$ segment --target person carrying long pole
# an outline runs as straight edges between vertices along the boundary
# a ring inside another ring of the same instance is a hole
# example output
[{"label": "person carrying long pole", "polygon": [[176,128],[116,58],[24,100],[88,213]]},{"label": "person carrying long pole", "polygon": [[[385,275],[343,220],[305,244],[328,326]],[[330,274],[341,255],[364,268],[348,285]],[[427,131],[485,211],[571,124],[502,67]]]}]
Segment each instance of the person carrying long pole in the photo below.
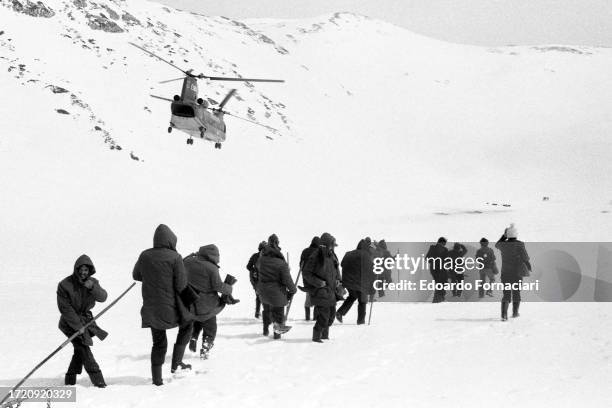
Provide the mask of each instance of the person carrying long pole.
[{"label": "person carrying long pole", "polygon": [[[85,336],[91,327],[95,325],[96,321],[110,309],[134,287],[136,283],[134,282],[111,303],[99,313],[88,321],[81,327],[73,333],[58,347],[38,364],[25,376],[0,400],[0,408],[4,408],[9,396],[23,384],[41,367],[67,345],[72,342],[80,336]],[[77,350],[75,345],[75,355]]]}]

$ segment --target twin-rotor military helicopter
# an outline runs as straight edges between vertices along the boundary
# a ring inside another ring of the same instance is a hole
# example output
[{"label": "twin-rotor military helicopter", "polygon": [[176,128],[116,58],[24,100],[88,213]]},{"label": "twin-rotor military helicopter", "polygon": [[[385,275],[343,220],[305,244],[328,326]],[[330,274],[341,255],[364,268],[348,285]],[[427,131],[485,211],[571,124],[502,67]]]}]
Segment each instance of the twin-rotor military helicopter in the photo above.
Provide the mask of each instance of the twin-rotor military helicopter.
[{"label": "twin-rotor military helicopter", "polygon": [[208,76],[201,73],[196,76],[191,70],[184,70],[146,49],[140,46],[130,42],[130,44],[137,48],[182,72],[186,76],[179,78],[163,81],[161,83],[183,80],[181,95],[174,95],[173,99],[166,98],[154,95],[149,95],[155,98],[171,102],[171,116],[168,134],[174,129],[179,130],[188,134],[187,144],[193,144],[194,138],[215,142],[215,148],[220,149],[222,144],[226,139],[226,125],[224,121],[224,114],[273,130],[275,129],[252,120],[240,117],[225,111],[224,107],[237,90],[232,88],[217,107],[209,107],[207,101],[202,98],[198,97],[197,79],[207,79],[213,81],[269,82],[281,83],[285,80],[273,79],[262,79]]}]

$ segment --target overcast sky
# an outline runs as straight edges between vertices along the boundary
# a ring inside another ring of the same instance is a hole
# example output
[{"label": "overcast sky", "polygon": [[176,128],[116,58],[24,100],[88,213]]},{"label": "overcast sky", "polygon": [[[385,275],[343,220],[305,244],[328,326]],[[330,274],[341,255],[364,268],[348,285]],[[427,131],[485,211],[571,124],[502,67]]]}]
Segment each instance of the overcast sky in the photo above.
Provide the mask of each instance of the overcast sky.
[{"label": "overcast sky", "polygon": [[453,42],[483,45],[536,44],[552,43],[561,44],[612,46],[612,0],[325,0],[158,0],[163,3],[182,9],[195,11],[210,15],[222,15],[236,19],[265,17],[280,18],[296,18],[311,17],[338,11],[350,11],[366,15],[390,22],[418,33]]}]

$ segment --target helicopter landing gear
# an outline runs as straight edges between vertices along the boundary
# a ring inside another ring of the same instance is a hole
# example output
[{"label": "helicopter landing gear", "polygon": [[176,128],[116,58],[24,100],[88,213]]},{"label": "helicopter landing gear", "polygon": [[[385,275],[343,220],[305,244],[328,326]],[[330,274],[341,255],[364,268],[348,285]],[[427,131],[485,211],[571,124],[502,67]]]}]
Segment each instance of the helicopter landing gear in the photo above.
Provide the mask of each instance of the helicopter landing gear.
[{"label": "helicopter landing gear", "polygon": [[169,132],[167,133],[171,133],[172,131],[172,127],[168,127],[167,131]]},{"label": "helicopter landing gear", "polygon": [[192,145],[193,144],[193,140],[191,137],[187,139],[186,142],[188,145]]},{"label": "helicopter landing gear", "polygon": [[216,149],[221,149],[222,145],[222,144],[218,142],[217,143],[216,142],[214,146],[215,148]]}]

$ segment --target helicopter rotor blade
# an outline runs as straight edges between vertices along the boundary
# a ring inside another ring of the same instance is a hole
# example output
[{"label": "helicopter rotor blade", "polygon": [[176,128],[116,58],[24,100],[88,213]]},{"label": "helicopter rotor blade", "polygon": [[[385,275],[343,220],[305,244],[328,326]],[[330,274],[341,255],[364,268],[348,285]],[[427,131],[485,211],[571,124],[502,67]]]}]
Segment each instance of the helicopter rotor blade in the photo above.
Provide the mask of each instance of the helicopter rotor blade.
[{"label": "helicopter rotor blade", "polygon": [[217,77],[207,76],[200,74],[199,78],[203,78],[215,81],[229,81],[252,82],[265,82],[282,83],[286,82],[284,80],[276,79],[262,79],[248,78],[226,77]]},{"label": "helicopter rotor blade", "polygon": [[226,104],[236,92],[236,89],[231,89],[227,95],[224,98],[220,104],[218,108],[218,109],[222,110],[223,108]]},{"label": "helicopter rotor blade", "polygon": [[158,59],[177,69],[182,72],[186,75],[189,75],[189,73],[170,62],[161,57],[146,49],[140,46],[135,44],[136,43],[129,42],[131,45]]},{"label": "helicopter rotor blade", "polygon": [[276,133],[278,130],[274,128],[246,118],[238,116],[228,112],[224,111],[221,111],[225,114],[244,121],[260,126],[264,127]]},{"label": "helicopter rotor blade", "polygon": [[170,102],[173,102],[173,100],[168,98],[158,96],[150,94],[151,97],[162,100]]},{"label": "helicopter rotor blade", "polygon": [[158,82],[159,84],[163,84],[176,81],[180,80],[184,80],[186,78],[184,77],[180,77],[182,78],[178,78],[162,81]]}]

